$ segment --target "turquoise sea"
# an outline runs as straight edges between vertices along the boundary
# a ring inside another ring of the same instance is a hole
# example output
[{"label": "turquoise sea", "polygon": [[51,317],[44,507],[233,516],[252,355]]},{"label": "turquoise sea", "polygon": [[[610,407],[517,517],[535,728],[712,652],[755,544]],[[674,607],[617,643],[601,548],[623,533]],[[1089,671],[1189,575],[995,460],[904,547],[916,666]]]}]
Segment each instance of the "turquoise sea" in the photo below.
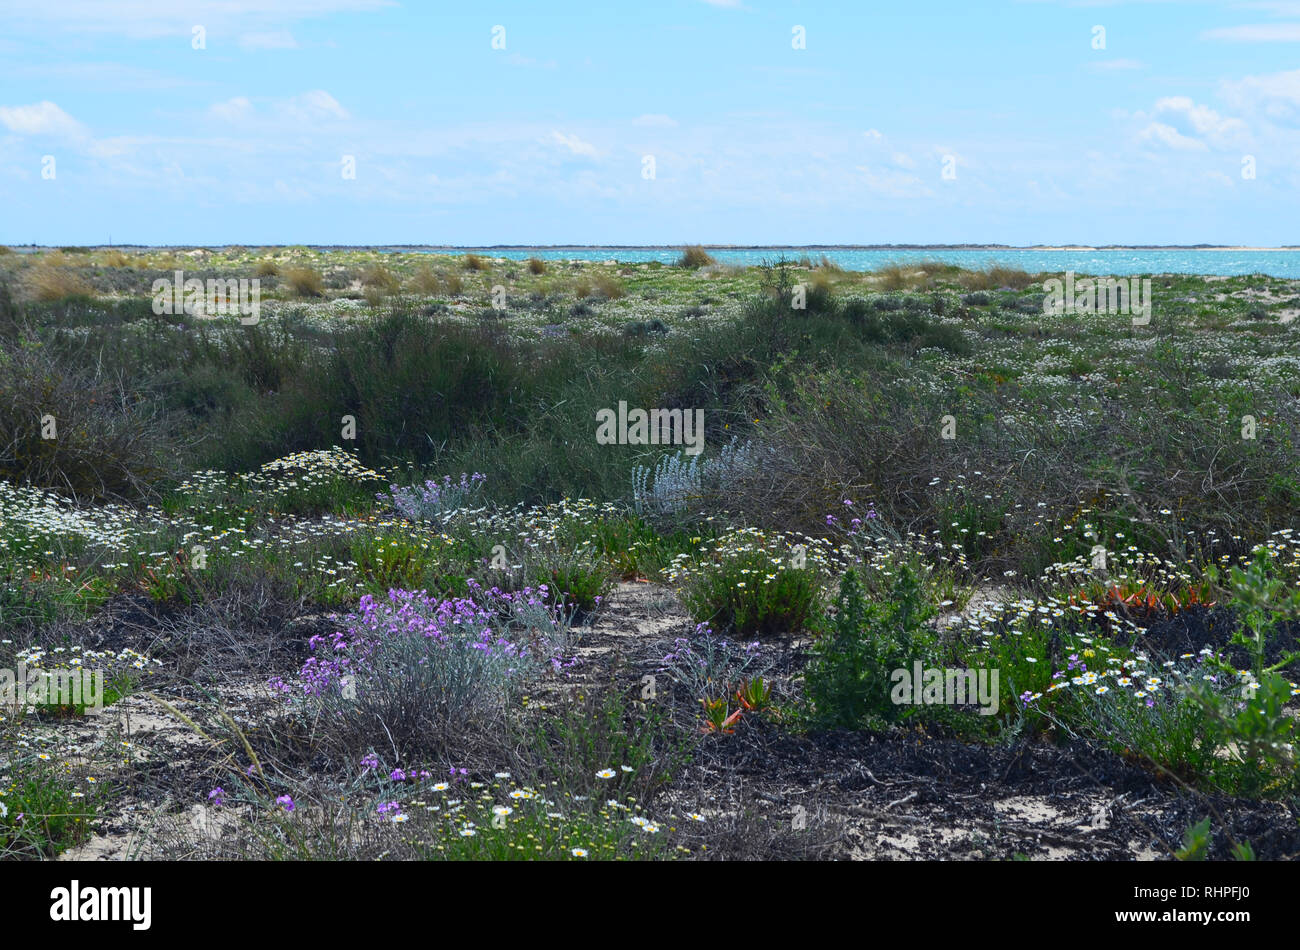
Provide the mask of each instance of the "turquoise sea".
[{"label": "turquoise sea", "polygon": [[[711,248],[709,252],[722,263],[753,264],[780,259],[797,260],[805,253],[816,262],[823,254],[842,269],[867,272],[888,264],[921,261],[939,261],[977,270],[995,264],[1019,268],[1031,273],[1073,271],[1077,273],[1110,276],[1163,273],[1226,275],[1264,274],[1277,277],[1300,278],[1300,248],[1271,250],[1141,249],[1054,250],[1007,248],[983,249],[908,249],[832,247],[764,248]],[[624,262],[674,262],[680,255],[680,249],[663,247],[431,248],[404,248],[435,253],[464,253],[467,249],[493,256],[520,259],[536,256],[548,260],[614,260]]]}]

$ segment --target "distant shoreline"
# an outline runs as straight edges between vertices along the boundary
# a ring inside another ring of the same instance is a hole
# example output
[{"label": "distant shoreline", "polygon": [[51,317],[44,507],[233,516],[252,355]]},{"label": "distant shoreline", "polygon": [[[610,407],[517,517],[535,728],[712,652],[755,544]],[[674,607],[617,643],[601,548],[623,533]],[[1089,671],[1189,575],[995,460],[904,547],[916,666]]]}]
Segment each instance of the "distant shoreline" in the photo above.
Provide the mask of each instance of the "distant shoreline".
[{"label": "distant shoreline", "polygon": [[[792,245],[765,244],[753,245],[719,244],[701,244],[705,250],[734,251],[777,250],[788,251],[1026,251],[1053,252],[1134,251],[1300,252],[1300,245],[1278,246],[1247,246],[1196,244],[1190,245],[1062,245],[946,244],[826,244]],[[78,245],[90,249],[212,249],[238,247],[288,248],[295,247],[330,250],[400,249],[407,250],[489,251],[495,250],[512,251],[619,250],[675,251],[683,249],[684,244],[638,245],[524,244],[494,245],[376,244],[265,244],[257,242],[238,242],[227,244],[204,245],[200,244],[142,244]],[[13,250],[46,250],[68,245],[9,244]]]}]

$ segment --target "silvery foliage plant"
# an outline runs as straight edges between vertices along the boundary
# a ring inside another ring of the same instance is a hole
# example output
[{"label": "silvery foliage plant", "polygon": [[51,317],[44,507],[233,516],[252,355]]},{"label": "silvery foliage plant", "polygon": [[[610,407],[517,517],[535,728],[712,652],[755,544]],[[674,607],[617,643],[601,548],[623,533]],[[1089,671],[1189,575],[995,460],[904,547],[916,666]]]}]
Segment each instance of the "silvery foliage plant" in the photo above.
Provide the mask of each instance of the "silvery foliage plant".
[{"label": "silvery foliage plant", "polygon": [[740,443],[736,437],[716,457],[688,456],[683,452],[662,456],[654,467],[636,466],[632,472],[634,508],[640,514],[678,514],[710,494],[725,490],[730,483],[753,470],[759,462],[759,449],[750,443]]},{"label": "silvery foliage plant", "polygon": [[470,475],[462,473],[459,482],[453,482],[450,476],[444,476],[441,483],[432,479],[428,480],[421,486],[390,486],[388,494],[380,493],[376,497],[381,501],[390,504],[397,512],[410,521],[430,521],[443,522],[456,511],[470,507],[479,497],[486,476],[480,473]]}]

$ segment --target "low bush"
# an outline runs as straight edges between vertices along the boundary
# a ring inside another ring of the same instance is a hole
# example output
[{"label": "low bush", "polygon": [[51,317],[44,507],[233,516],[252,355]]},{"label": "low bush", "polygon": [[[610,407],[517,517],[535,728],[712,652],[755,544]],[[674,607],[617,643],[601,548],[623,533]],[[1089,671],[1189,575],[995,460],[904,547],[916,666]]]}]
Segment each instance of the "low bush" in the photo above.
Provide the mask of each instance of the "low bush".
[{"label": "low bush", "polygon": [[696,623],[709,623],[740,637],[796,633],[805,629],[819,610],[822,578],[829,560],[827,550],[810,539],[803,544],[788,535],[769,534],[753,529],[736,529],[701,545],[693,556],[682,556],[668,573],[670,581],[678,587],[683,602]]},{"label": "low bush", "polygon": [[312,638],[313,656],[304,663],[292,685],[277,678],[271,685],[284,693],[303,715],[316,722],[326,750],[342,756],[364,748],[392,748],[403,758],[444,751],[456,736],[497,723],[530,678],[563,666],[568,645],[567,627],[541,593],[527,589],[513,594],[471,586],[471,597],[439,600],[425,593],[393,589],[383,601],[367,595],[336,634]]},{"label": "low bush", "polygon": [[284,282],[295,295],[301,297],[319,297],[323,295],[324,281],[319,271],[313,268],[299,265],[286,268],[283,274]]},{"label": "low bush", "polygon": [[910,673],[917,661],[927,668],[934,657],[934,636],[927,624],[935,610],[924,598],[920,581],[909,566],[901,565],[885,598],[876,602],[866,601],[855,570],[844,573],[833,613],[822,619],[805,679],[810,721],[820,728],[876,728],[908,717],[927,707],[893,703],[891,673],[900,668]]},{"label": "low bush", "polygon": [[50,302],[61,301],[69,298],[89,296],[94,293],[94,289],[89,282],[69,268],[40,262],[30,268],[25,277],[27,293],[30,298],[39,302]]},{"label": "low bush", "polygon": [[695,245],[685,247],[678,261],[678,266],[689,269],[698,269],[705,266],[716,264],[716,260],[701,246]]},{"label": "low bush", "polygon": [[468,474],[463,472],[459,482],[453,482],[448,474],[441,483],[432,479],[428,480],[421,486],[391,486],[387,495],[380,493],[376,498],[390,505],[404,517],[412,521],[444,522],[454,513],[475,503],[480,495],[485,476],[480,473]]},{"label": "low bush", "polygon": [[26,348],[0,354],[0,478],[60,490],[88,499],[150,497],[179,473],[179,463],[170,423],[153,402],[131,389],[125,380],[90,370],[69,370],[44,349]]}]

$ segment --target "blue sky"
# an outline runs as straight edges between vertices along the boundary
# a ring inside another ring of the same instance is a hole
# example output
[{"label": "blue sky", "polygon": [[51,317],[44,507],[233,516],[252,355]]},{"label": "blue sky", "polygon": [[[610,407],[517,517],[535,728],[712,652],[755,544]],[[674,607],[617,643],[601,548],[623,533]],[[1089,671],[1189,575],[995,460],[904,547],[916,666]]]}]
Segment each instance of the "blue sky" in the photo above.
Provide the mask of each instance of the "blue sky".
[{"label": "blue sky", "polygon": [[[765,0],[447,3],[376,0],[0,0],[0,242],[52,244],[395,243],[457,244],[894,243],[1300,243],[1300,0],[1217,2],[769,2]],[[343,156],[355,157],[355,178],[343,177]],[[794,27],[803,27],[807,48],[794,49]],[[497,26],[504,27],[504,49],[492,48]],[[1249,155],[1256,177],[1242,176]]]}]

